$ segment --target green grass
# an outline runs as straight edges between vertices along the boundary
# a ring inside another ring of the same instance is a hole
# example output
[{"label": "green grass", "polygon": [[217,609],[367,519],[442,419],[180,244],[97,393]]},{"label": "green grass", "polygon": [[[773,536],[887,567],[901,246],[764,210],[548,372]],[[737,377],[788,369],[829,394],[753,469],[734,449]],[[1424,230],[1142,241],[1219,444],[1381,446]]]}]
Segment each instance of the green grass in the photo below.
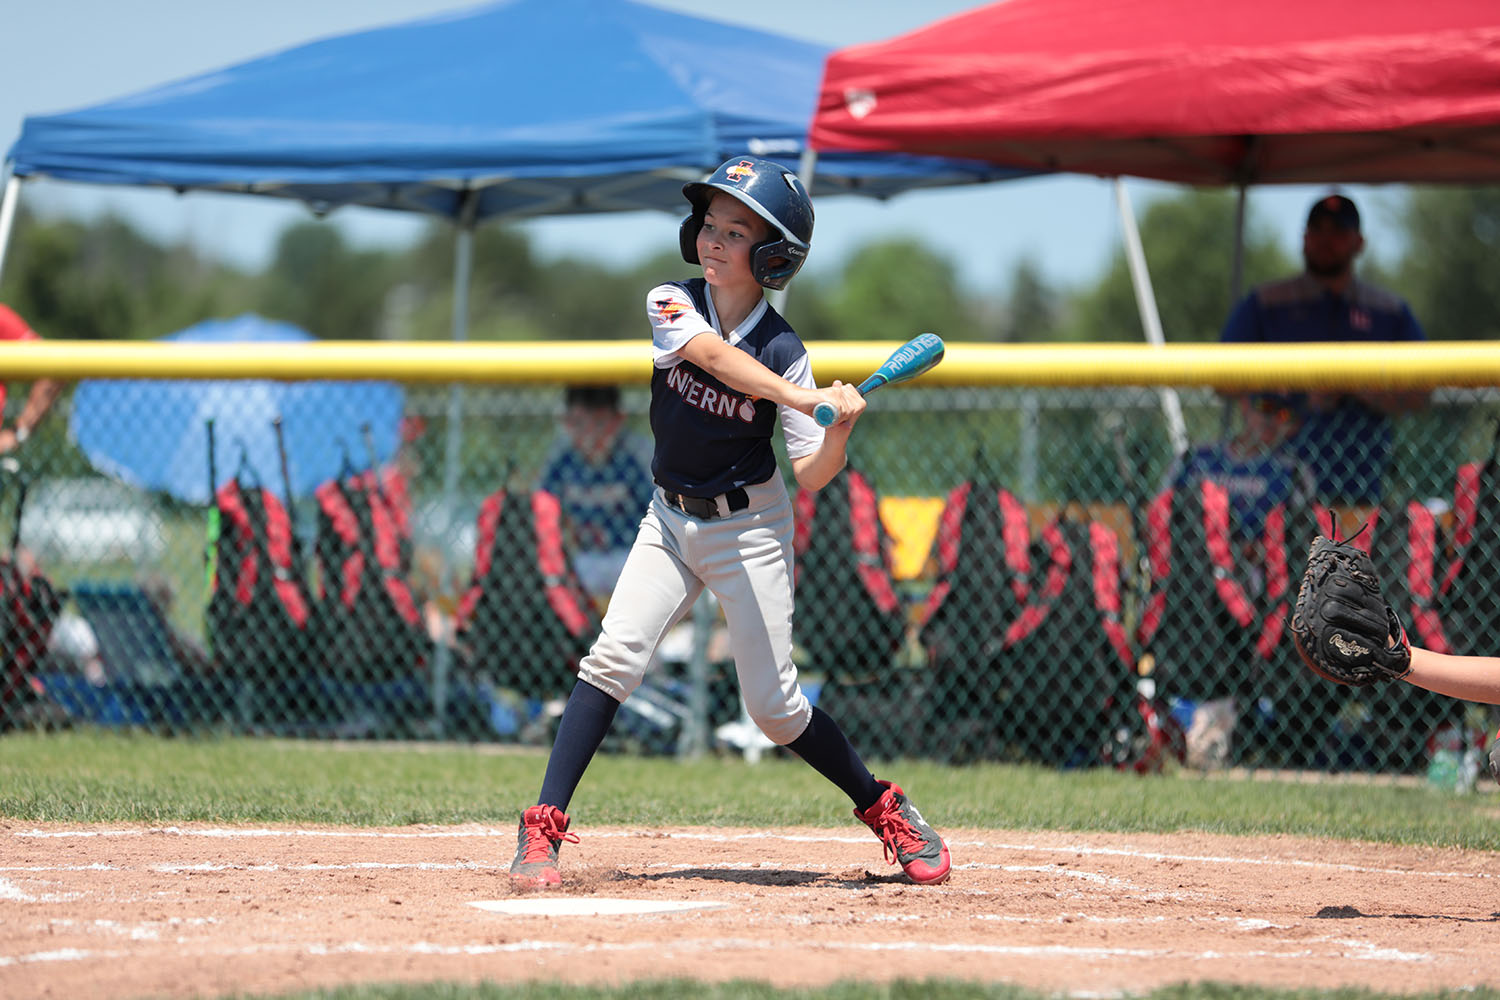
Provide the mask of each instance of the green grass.
[{"label": "green grass", "polygon": [[[240,739],[170,739],[93,730],[48,734],[12,733],[0,740],[0,816],[18,820],[85,823],[190,821],[375,825],[486,823],[508,826],[534,798],[545,762],[540,752],[423,744],[401,745],[302,743]],[[1422,786],[1398,787],[1373,783],[1298,783],[1212,779],[1188,775],[1145,777],[1102,770],[1061,772],[1043,768],[997,765],[949,768],[920,761],[876,766],[876,775],[894,778],[944,827],[1089,831],[1122,833],[1194,830],[1225,834],[1281,834],[1500,851],[1500,800],[1490,794],[1453,795]],[[852,821],[847,803],[827,782],[795,758],[780,755],[751,766],[736,758],[680,761],[604,755],[594,761],[569,811],[587,824],[780,826],[785,825],[845,826]]]}]

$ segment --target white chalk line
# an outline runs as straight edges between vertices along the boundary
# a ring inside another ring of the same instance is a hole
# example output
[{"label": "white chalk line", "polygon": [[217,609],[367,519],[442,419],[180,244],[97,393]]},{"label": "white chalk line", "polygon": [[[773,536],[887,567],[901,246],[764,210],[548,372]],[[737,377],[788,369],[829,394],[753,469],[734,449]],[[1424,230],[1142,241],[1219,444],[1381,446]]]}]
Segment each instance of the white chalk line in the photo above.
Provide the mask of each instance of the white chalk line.
[{"label": "white chalk line", "polygon": [[[48,920],[49,933],[54,929],[93,931],[138,941],[156,941],[161,939],[164,930],[177,930],[219,924],[220,919],[211,917],[172,917],[160,920],[131,923],[107,919],[82,920],[63,918]],[[186,943],[186,939],[178,938],[178,943]]]},{"label": "white chalk line", "polygon": [[1492,879],[1494,875],[1488,872],[1423,871],[1287,858],[1247,857],[1208,855],[1183,855],[1124,848],[1110,848],[1093,845],[1048,845],[977,842],[973,846],[1002,850],[1044,853],[1063,853],[1102,856],[1116,856],[1145,860],[1187,862],[1210,864],[1237,864],[1274,867],[1279,865],[1356,873],[1443,878],[1465,878]]},{"label": "white chalk line", "polygon": [[0,901],[11,901],[26,902],[33,901],[33,897],[7,879],[0,879]]},{"label": "white chalk line", "polygon": [[10,880],[0,878],[0,902],[36,903],[69,902],[82,898],[84,894],[75,892],[65,893],[46,893],[39,895],[32,895]]},{"label": "white chalk line", "polygon": [[245,871],[252,872],[370,870],[461,871],[508,871],[510,864],[464,862],[448,863],[421,862],[401,863],[375,862],[325,863],[302,863],[294,864],[260,863],[254,864],[202,862],[177,864],[152,864],[147,870],[165,874],[190,872]]},{"label": "white chalk line", "polygon": [[514,837],[516,828],[498,829],[419,831],[401,832],[366,830],[315,830],[297,829],[277,830],[265,828],[221,828],[187,829],[170,826],[143,829],[85,830],[69,830],[47,831],[38,829],[15,831],[11,835],[19,838],[38,839],[139,837],[163,835],[225,839],[248,838],[324,838],[337,839],[360,838],[387,839],[446,839],[501,836]]},{"label": "white chalk line", "polygon": [[[1293,960],[1328,957],[1395,963],[1433,962],[1430,954],[1406,952],[1343,939],[1319,939],[1339,947],[1330,953],[1302,946],[1286,950],[1258,949],[1243,951],[1210,950],[1193,953],[1179,949],[1119,948],[1056,945],[1000,945],[976,943],[934,943],[910,941],[868,942],[812,942],[803,945],[806,951],[843,951],[885,953],[978,955],[1006,957],[1091,960],[1128,959],[1161,959],[1197,961],[1258,959]],[[658,955],[759,951],[786,952],[786,941],[714,938],[671,941],[645,941],[592,943],[534,940],[499,943],[442,944],[429,941],[390,945],[353,941],[335,944],[287,944],[194,950],[187,953],[199,959],[242,957],[269,954],[293,954],[320,957],[354,954],[436,956],[477,956],[540,952],[562,955],[650,951]],[[95,952],[82,949],[63,949],[0,957],[0,967],[38,962],[83,961],[124,956],[119,951]]]},{"label": "white chalk line", "polygon": [[[1248,857],[1216,855],[1190,855],[1073,843],[1051,845],[978,841],[949,841],[950,849],[976,848],[1020,852],[1124,857],[1144,860],[1274,867],[1284,866],[1355,873],[1425,878],[1495,879],[1491,872],[1424,871],[1288,858]],[[396,832],[353,830],[293,830],[210,828],[198,830],[172,826],[142,830],[110,830],[14,831],[11,835],[19,838],[126,837],[161,835],[223,839],[245,838],[414,839],[447,839],[512,837],[514,829],[497,829]],[[805,843],[867,844],[869,836],[799,835],[764,832],[737,834],[678,832],[602,830],[588,833],[589,839],[642,838],[729,843],[760,840]]]}]

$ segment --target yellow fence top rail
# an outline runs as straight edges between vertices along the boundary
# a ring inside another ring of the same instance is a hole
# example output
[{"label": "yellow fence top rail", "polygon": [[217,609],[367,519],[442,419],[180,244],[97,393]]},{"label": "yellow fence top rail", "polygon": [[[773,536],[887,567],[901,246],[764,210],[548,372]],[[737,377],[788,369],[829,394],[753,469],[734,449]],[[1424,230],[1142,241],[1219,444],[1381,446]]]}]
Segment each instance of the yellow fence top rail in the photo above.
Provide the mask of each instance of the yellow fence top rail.
[{"label": "yellow fence top rail", "polygon": [[[512,384],[599,383],[645,383],[651,375],[650,346],[644,341],[455,342],[352,341],[297,343],[186,344],[151,341],[44,341],[0,343],[0,377],[8,379],[62,378],[201,379],[258,378],[281,380],[340,379],[387,379],[408,382]],[[1450,386],[1500,386],[1500,341],[1448,341],[1411,343],[1199,344],[948,344],[945,361],[915,384],[977,386],[1205,385],[1230,391],[1265,388],[1398,390]],[[818,380],[860,381],[900,345],[896,342],[822,342],[808,343]]]}]

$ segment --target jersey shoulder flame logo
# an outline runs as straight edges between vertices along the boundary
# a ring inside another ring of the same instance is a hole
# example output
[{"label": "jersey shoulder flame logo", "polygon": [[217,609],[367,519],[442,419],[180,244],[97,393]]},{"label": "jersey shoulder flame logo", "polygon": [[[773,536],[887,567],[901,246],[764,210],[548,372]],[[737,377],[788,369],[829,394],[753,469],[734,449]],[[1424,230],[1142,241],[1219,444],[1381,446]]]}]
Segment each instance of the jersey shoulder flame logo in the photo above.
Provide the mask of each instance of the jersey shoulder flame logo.
[{"label": "jersey shoulder flame logo", "polygon": [[671,297],[664,297],[656,300],[654,304],[661,319],[667,323],[673,323],[687,311],[687,306],[680,301]]}]

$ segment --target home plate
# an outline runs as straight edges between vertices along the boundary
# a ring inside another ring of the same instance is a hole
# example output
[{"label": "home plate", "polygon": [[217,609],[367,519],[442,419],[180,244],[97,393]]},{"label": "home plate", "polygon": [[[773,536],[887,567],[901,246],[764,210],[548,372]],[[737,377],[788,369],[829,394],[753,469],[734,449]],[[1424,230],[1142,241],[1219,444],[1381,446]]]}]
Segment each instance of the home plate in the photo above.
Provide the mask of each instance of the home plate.
[{"label": "home plate", "polygon": [[469,905],[491,912],[519,915],[562,916],[587,916],[648,914],[726,908],[728,903],[713,901],[660,900],[598,897],[559,897],[555,898],[537,898],[473,901]]}]

